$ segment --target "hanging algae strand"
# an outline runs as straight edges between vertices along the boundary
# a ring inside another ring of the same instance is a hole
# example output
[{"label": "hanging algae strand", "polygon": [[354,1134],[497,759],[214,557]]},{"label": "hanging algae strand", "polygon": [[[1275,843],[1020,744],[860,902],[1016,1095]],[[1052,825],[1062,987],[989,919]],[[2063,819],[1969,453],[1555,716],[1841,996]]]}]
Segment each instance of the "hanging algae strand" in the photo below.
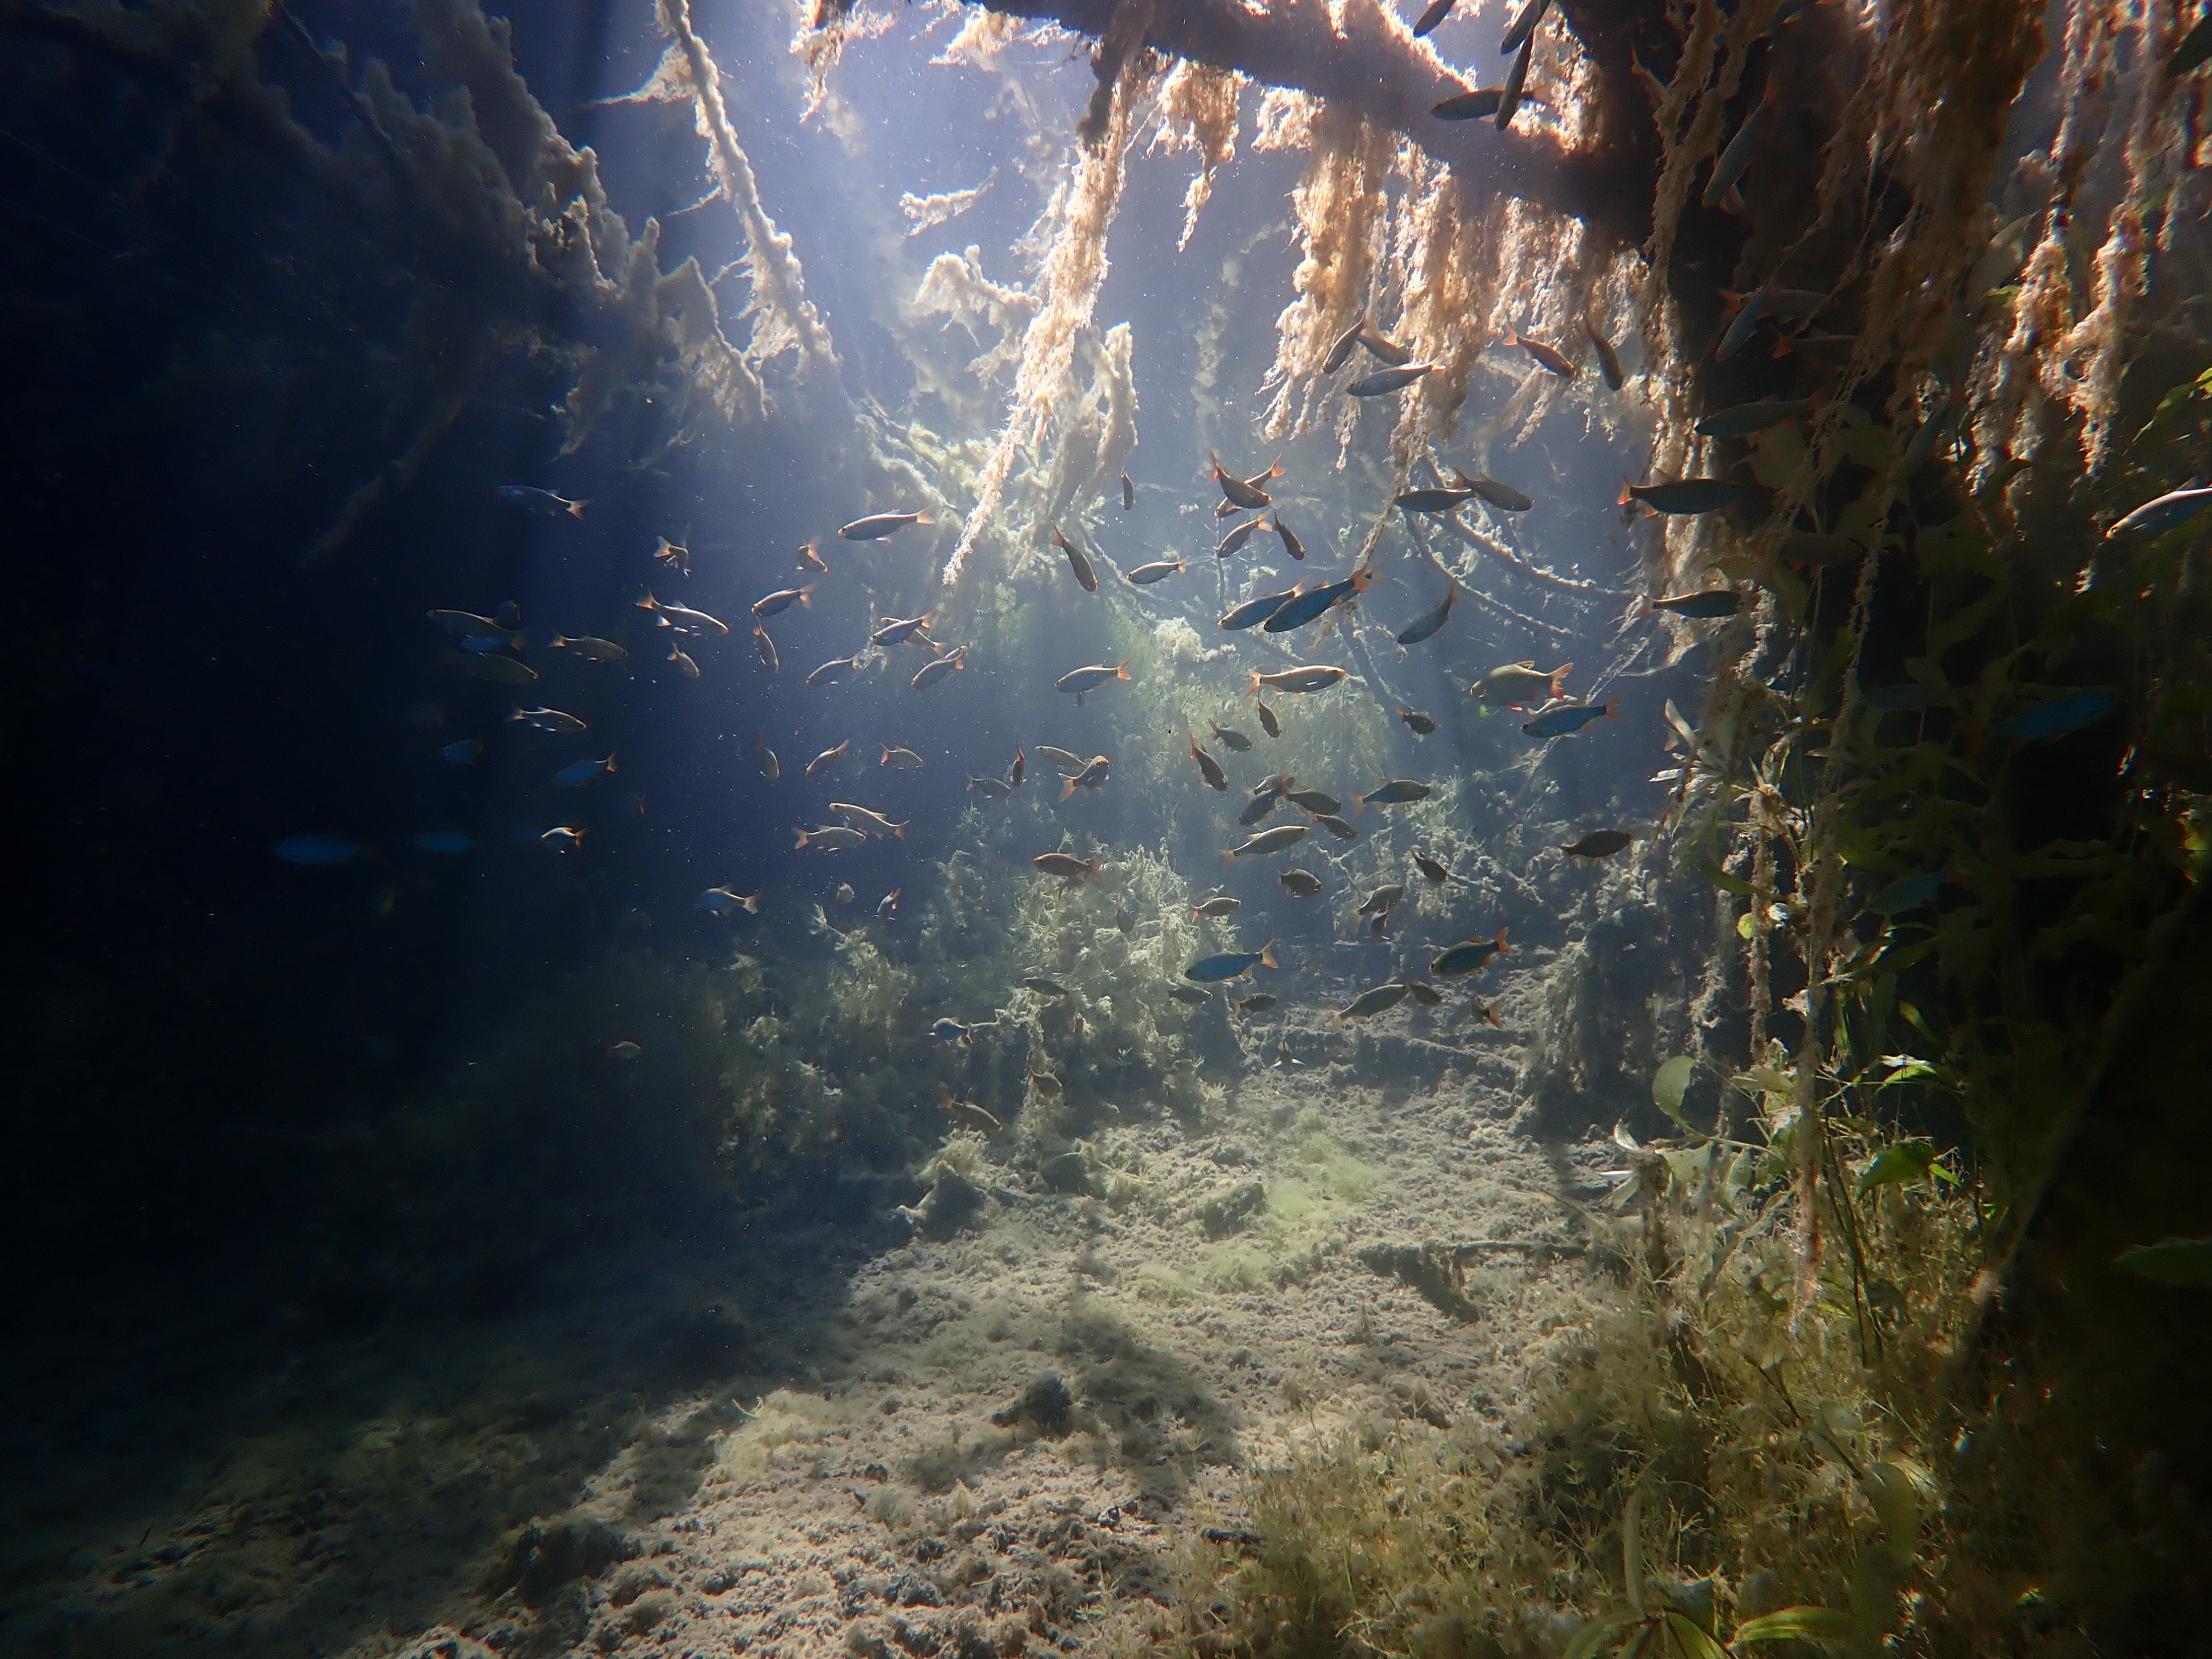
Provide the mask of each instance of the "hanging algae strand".
[{"label": "hanging algae strand", "polygon": [[641,101],[692,100],[697,129],[710,145],[710,161],[718,188],[739,218],[748,240],[744,261],[752,291],[747,313],[752,320],[750,356],[759,363],[795,349],[800,355],[802,378],[816,368],[827,369],[833,385],[837,360],[830,337],[805,293],[803,273],[788,234],[779,230],[762,204],[750,161],[739,143],[720,93],[719,70],[691,23],[688,0],[658,0],[659,27],[672,41],[651,81],[632,96]]},{"label": "hanging algae strand", "polygon": [[1103,139],[1086,147],[1068,196],[1067,217],[1043,265],[1042,308],[1028,326],[1007,420],[977,482],[976,500],[941,575],[947,586],[957,582],[973,547],[997,515],[1007,482],[1024,447],[1039,447],[1054,423],[1079,335],[1088,327],[1108,266],[1106,237],[1120,204],[1132,110],[1146,77],[1142,54],[1132,54],[1110,84],[1102,80],[1099,91],[1108,100]]}]

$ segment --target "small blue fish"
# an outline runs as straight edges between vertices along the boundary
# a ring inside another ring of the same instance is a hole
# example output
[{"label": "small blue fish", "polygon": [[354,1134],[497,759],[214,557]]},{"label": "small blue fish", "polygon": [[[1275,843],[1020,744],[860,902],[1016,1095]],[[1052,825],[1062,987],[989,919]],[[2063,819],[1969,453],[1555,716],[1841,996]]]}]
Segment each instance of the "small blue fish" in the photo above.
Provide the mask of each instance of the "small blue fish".
[{"label": "small blue fish", "polygon": [[555,773],[553,781],[556,786],[569,787],[580,787],[605,774],[611,774],[617,770],[614,753],[602,759],[586,759],[574,763]]},{"label": "small blue fish", "polygon": [[272,851],[283,860],[297,866],[325,866],[339,864],[366,854],[366,847],[334,836],[318,835],[294,836],[274,845]]},{"label": "small blue fish", "polygon": [[2212,487],[2193,484],[2165,493],[2136,507],[2112,526],[2106,533],[2112,540],[2154,536],[2187,521],[2212,503]]},{"label": "small blue fish", "polygon": [[727,887],[715,887],[705,890],[695,901],[695,908],[719,917],[727,917],[741,908],[750,914],[758,914],[761,895],[740,895]]},{"label": "small blue fish", "polygon": [[1506,928],[1501,927],[1499,933],[1491,939],[1474,939],[1449,946],[1435,957],[1431,963],[1431,971],[1440,976],[1459,976],[1476,972],[1496,956],[1510,953]]},{"label": "small blue fish", "polygon": [[1263,630],[1272,634],[1289,631],[1317,617],[1337,605],[1349,602],[1376,580],[1370,569],[1361,568],[1342,581],[1322,586],[1289,598],[1267,617]]},{"label": "small blue fish", "polygon": [[586,501],[565,499],[552,491],[534,487],[509,484],[498,486],[497,494],[507,502],[546,516],[556,516],[563,513],[580,520],[588,504]]},{"label": "small blue fish", "polygon": [[1243,976],[1256,965],[1275,969],[1278,965],[1272,955],[1272,940],[1255,952],[1224,952],[1200,958],[1185,969],[1185,978],[1199,983],[1215,983]]},{"label": "small blue fish", "polygon": [[1763,287],[1742,297],[1737,313],[1717,348],[1716,358],[1725,362],[1736,355],[1749,340],[1765,315],[1769,291]]},{"label": "small blue fish", "polygon": [[1695,423],[1694,429],[1698,435],[1715,437],[1740,437],[1751,435],[1802,417],[1815,407],[1812,399],[1787,399],[1771,398],[1734,406],[1705,416]]},{"label": "small blue fish", "polygon": [[1678,616],[1699,619],[1712,619],[1733,616],[1741,608],[1741,596],[1732,588],[1694,590],[1680,594],[1655,599],[1647,597],[1640,600],[1636,612],[1639,617],[1651,614],[1656,611],[1663,610]]},{"label": "small blue fish", "polygon": [[2082,692],[2031,706],[1988,727],[1984,734],[1986,738],[2031,740],[2073,732],[2100,720],[2120,706],[2118,698],[2106,693]]},{"label": "small blue fish", "polygon": [[1503,100],[1503,90],[1500,87],[1467,91],[1449,96],[1431,106],[1431,114],[1437,118],[1450,121],[1473,120],[1493,118]]},{"label": "small blue fish", "polygon": [[1402,492],[1394,497],[1394,504],[1406,514],[1445,514],[1453,511],[1474,497],[1476,492],[1468,488],[1445,487],[1414,489]]},{"label": "small blue fish", "polygon": [[1716,161],[1700,200],[1706,209],[1721,208],[1724,203],[1733,210],[1741,208],[1741,199],[1736,193],[1735,185],[1754,155],[1758,131],[1771,96],[1771,92],[1747,114],[1737,131]]},{"label": "small blue fish", "polygon": [[1383,369],[1351,383],[1344,388],[1346,395],[1355,398],[1369,398],[1386,395],[1401,390],[1432,371],[1436,365],[1423,363]]},{"label": "small blue fish", "polygon": [[1549,8],[1550,0],[1527,0],[1509,23],[1499,50],[1500,56],[1513,53],[1531,37]]},{"label": "small blue fish", "polygon": [[1663,514],[1693,515],[1714,511],[1730,503],[1740,493],[1739,488],[1720,478],[1692,477],[1643,484],[1626,483],[1618,503],[1625,507],[1632,501],[1639,501]]},{"label": "small blue fish", "polygon": [[1447,595],[1396,635],[1396,641],[1402,646],[1425,641],[1437,633],[1444,625],[1458,592],[1455,578],[1449,584]]},{"label": "small blue fish", "polygon": [[1538,714],[1536,718],[1524,724],[1522,729],[1528,735],[1542,738],[1574,733],[1599,717],[1619,720],[1618,708],[1620,698],[1616,696],[1602,706],[1593,704],[1568,704],[1556,706]]},{"label": "small blue fish", "polygon": [[411,837],[413,845],[423,850],[442,855],[459,855],[473,850],[477,844],[474,839],[460,832],[450,830],[428,830]]},{"label": "small blue fish", "polygon": [[441,759],[451,764],[462,765],[473,763],[482,754],[484,746],[480,739],[463,739],[443,746],[439,751]]},{"label": "small blue fish", "polygon": [[1248,629],[1266,622],[1274,611],[1294,596],[1298,590],[1295,588],[1248,600],[1221,617],[1218,624],[1221,629],[1232,631]]},{"label": "small blue fish", "polygon": [[1929,901],[1947,881],[1955,879],[1948,863],[1937,870],[1901,877],[1887,884],[1869,900],[1869,908],[1880,915],[1894,915]]}]

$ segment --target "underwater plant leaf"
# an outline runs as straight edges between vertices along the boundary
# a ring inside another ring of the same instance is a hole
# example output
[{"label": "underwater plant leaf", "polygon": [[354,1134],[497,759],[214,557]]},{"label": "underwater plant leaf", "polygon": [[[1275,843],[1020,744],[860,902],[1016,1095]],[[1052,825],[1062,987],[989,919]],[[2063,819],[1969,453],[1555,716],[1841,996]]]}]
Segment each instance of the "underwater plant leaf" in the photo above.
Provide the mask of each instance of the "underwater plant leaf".
[{"label": "underwater plant leaf", "polygon": [[[1997,563],[1988,536],[1978,527],[1954,519],[1948,523],[1921,527],[1915,538],[1915,552],[1923,574],[1930,578],[1948,574],[1973,574],[1995,579]],[[1930,647],[1925,656],[1931,660],[1942,653]]]},{"label": "underwater plant leaf", "polygon": [[1747,1090],[1787,1095],[1794,1093],[1795,1083],[1790,1076],[1772,1066],[1759,1066],[1735,1074],[1730,1079],[1730,1085]]},{"label": "underwater plant leaf", "polygon": [[1770,489],[1780,489],[1806,459],[1809,452],[1802,435],[1795,422],[1783,422],[1754,434],[1747,440],[1753,476],[1759,483]]},{"label": "underwater plant leaf", "polygon": [[1644,1563],[1640,1535],[1640,1528],[1643,1493],[1639,1489],[1632,1492],[1626,1504],[1622,1527],[1625,1585],[1628,1600],[1634,1613],[1640,1617],[1644,1612],[1643,1588],[1644,1579]]},{"label": "underwater plant leaf", "polygon": [[1800,1606],[1785,1608],[1747,1621],[1737,1628],[1731,1647],[1778,1640],[1807,1641],[1825,1646],[1841,1646],[1855,1642],[1858,1634],[1858,1622],[1846,1613],[1819,1607]]},{"label": "underwater plant leaf", "polygon": [[[1876,542],[1891,503],[1890,491],[1878,481],[1872,483],[1838,514],[1832,527],[1832,532],[1869,546]],[[1863,462],[1878,472],[1885,471],[1894,459],[1895,448],[1893,434],[1886,428],[1874,428],[1879,436],[1856,445],[1873,457]],[[1862,459],[1861,455],[1850,455],[1850,459]]]},{"label": "underwater plant leaf", "polygon": [[2005,587],[1999,585],[1973,601],[1954,611],[1929,629],[1926,645],[1929,656],[1937,659],[1956,646],[1975,636],[2008,601],[2009,596]]},{"label": "underwater plant leaf", "polygon": [[1693,856],[1688,860],[1698,871],[1722,890],[1739,896],[1749,898],[1757,896],[1757,890],[1751,883],[1728,872],[1709,860]]},{"label": "underwater plant leaf", "polygon": [[1882,1527],[1885,1543],[1893,1563],[1900,1568],[1909,1565],[1917,1551],[1923,1516],[1920,1487],[1907,1470],[1887,1459],[1869,1466],[1861,1484]]},{"label": "underwater plant leaf", "polygon": [[1786,567],[1777,564],[1762,571],[1759,577],[1760,584],[1776,595],[1793,621],[1802,621],[1806,614],[1810,598],[1810,592],[1804,581]]},{"label": "underwater plant leaf", "polygon": [[1638,1621],[1640,1615],[1631,1612],[1609,1616],[1584,1626],[1565,1651],[1562,1659],[1591,1659],[1615,1637]]},{"label": "underwater plant leaf", "polygon": [[1882,1080],[1884,1085],[1900,1083],[1927,1078],[1936,1078],[1941,1075],[1940,1068],[1933,1063],[1911,1054],[1896,1054],[1881,1055],[1881,1063],[1890,1068],[1887,1076]]},{"label": "underwater plant leaf", "polygon": [[1711,1635],[1686,1613],[1669,1607],[1663,1615],[1665,1628],[1674,1650],[1686,1659],[1727,1659],[1727,1650]]},{"label": "underwater plant leaf", "polygon": [[2162,427],[2176,421],[2184,410],[2197,398],[2212,393],[2212,371],[2208,371],[2195,380],[2183,383],[2170,389],[2165,395],[2149,419],[2136,434],[2134,441],[2140,442]]},{"label": "underwater plant leaf", "polygon": [[1654,1102],[1677,1124],[1686,1127],[1682,1116],[1683,1102],[1695,1070],[1695,1060],[1690,1056],[1676,1055],[1664,1061],[1655,1073],[1651,1086]]},{"label": "underwater plant leaf", "polygon": [[2212,1238],[2170,1238],[2155,1243],[2133,1247],[2114,1258],[2115,1265],[2139,1277],[2163,1285],[2179,1287],[2212,1287]]}]

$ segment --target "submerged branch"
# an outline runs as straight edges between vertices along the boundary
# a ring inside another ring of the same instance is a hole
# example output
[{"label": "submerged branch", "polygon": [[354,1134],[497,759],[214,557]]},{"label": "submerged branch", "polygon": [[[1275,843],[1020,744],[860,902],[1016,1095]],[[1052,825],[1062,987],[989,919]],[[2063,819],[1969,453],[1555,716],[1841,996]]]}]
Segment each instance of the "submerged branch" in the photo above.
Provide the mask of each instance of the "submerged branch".
[{"label": "submerged branch", "polygon": [[[1444,98],[1474,89],[1393,15],[1370,1],[1346,6],[1338,20],[1321,0],[1284,0],[1261,13],[1231,0],[1194,0],[1184,5],[1152,8],[1143,44],[1164,54],[1321,98],[1370,125],[1403,135],[1454,169],[1470,189],[1510,195],[1602,225],[1620,241],[1640,240],[1648,215],[1654,149],[1643,142],[1650,125],[1631,139],[1611,118],[1599,122],[1600,143],[1570,151],[1548,137],[1496,129],[1488,122],[1440,122],[1430,111]],[[1596,64],[1608,109],[1643,111],[1646,106],[1629,73],[1628,31],[1618,19],[1602,24],[1570,5],[1564,13]],[[1116,16],[1116,0],[981,0],[988,11],[1054,22],[1092,39],[1106,40]]]}]

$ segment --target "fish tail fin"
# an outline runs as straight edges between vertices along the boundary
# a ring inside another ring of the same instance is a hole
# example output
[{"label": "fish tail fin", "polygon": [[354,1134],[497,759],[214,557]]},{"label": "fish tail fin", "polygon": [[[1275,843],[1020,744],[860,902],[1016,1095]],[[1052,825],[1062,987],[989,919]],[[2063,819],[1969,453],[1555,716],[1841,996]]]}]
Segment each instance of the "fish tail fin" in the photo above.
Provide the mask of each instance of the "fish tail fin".
[{"label": "fish tail fin", "polygon": [[1284,471],[1279,456],[1272,462],[1269,469],[1264,476],[1270,478],[1284,476]]},{"label": "fish tail fin", "polygon": [[519,705],[511,705],[511,711],[507,719],[509,723],[520,720],[526,718]]},{"label": "fish tail fin", "polygon": [[1132,678],[1127,671],[1127,665],[1126,660],[1117,665],[1115,677],[1118,679],[1126,681]]},{"label": "fish tail fin", "polygon": [[927,510],[924,509],[915,515],[914,522],[918,526],[934,526],[936,521]]},{"label": "fish tail fin", "polygon": [[799,839],[792,843],[791,850],[795,853],[805,852],[807,842],[815,839],[803,830],[799,832]]},{"label": "fish tail fin", "polygon": [[1208,453],[1211,464],[1217,477],[1224,475],[1224,471],[1220,463],[1217,453],[1210,449]]},{"label": "fish tail fin", "polygon": [[1103,864],[1100,859],[1095,856],[1087,861],[1090,874],[1094,879],[1101,878],[1103,874]]},{"label": "fish tail fin", "polygon": [[896,837],[903,840],[903,823],[893,826],[893,833]]},{"label": "fish tail fin", "polygon": [[583,517],[585,510],[589,503],[584,500],[576,500],[567,504],[565,510],[570,516],[580,520]]},{"label": "fish tail fin", "polygon": [[1652,599],[1647,595],[1639,595],[1632,614],[1637,619],[1651,616],[1655,612],[1656,607]]},{"label": "fish tail fin", "polygon": [[1355,794],[1353,798],[1354,803],[1354,813],[1356,817],[1364,811],[1364,797]]},{"label": "fish tail fin", "polygon": [[1617,720],[1620,718],[1619,711],[1621,697],[1619,694],[1608,700],[1604,711],[1607,718]]},{"label": "fish tail fin", "polygon": [[1249,695],[1257,698],[1261,690],[1261,677],[1259,671],[1250,671],[1251,686]]},{"label": "fish tail fin", "polygon": [[1507,928],[1502,925],[1495,942],[1498,954],[1510,954],[1510,948],[1507,942]]},{"label": "fish tail fin", "polygon": [[1073,795],[1077,786],[1074,778],[1064,779],[1064,787],[1062,799],[1066,800]]},{"label": "fish tail fin", "polygon": [[616,758],[616,751],[611,751],[605,763],[605,770],[611,775],[617,771]]},{"label": "fish tail fin", "polygon": [[1236,855],[1234,849],[1221,849],[1221,855],[1226,863],[1233,865]]},{"label": "fish tail fin", "polygon": [[1632,483],[1625,475],[1622,489],[1615,505],[1625,507],[1630,505],[1634,499]]},{"label": "fish tail fin", "polygon": [[643,598],[635,603],[635,607],[647,610],[649,611],[659,609],[659,603],[648,587]]},{"label": "fish tail fin", "polygon": [[1573,662],[1570,661],[1561,665],[1551,676],[1551,694],[1555,699],[1563,696],[1565,680],[1574,666]]},{"label": "fish tail fin", "polygon": [[1480,1017],[1494,1028],[1502,1029],[1502,1024],[1498,1016],[1496,1001],[1485,1005],[1480,1005]]},{"label": "fish tail fin", "polygon": [[744,897],[740,902],[749,914],[758,914],[762,895],[757,891],[755,894]]},{"label": "fish tail fin", "polygon": [[814,583],[810,582],[801,586],[798,592],[798,601],[800,605],[811,606],[811,594]]},{"label": "fish tail fin", "polygon": [[882,747],[882,755],[878,765],[888,764],[891,751],[890,746],[885,745]]},{"label": "fish tail fin", "polygon": [[1272,948],[1273,942],[1272,939],[1263,944],[1259,954],[1260,963],[1273,969],[1279,966],[1272,954]]}]

